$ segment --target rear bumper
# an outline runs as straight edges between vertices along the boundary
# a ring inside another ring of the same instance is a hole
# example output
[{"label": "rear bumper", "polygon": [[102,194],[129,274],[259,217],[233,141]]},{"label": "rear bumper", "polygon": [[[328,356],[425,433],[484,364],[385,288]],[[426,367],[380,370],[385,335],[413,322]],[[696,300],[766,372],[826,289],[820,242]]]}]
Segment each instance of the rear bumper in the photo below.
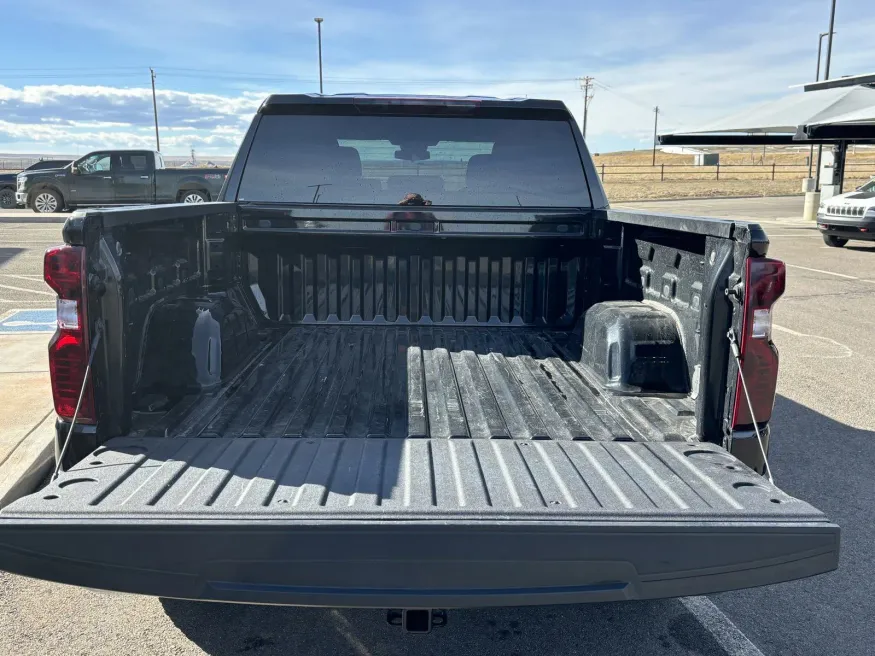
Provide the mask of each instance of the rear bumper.
[{"label": "rear bumper", "polygon": [[875,240],[875,218],[865,217],[865,216],[852,219],[818,214],[817,218],[818,228],[822,233],[832,236],[843,238],[858,240]]},{"label": "rear bumper", "polygon": [[122,439],[107,444],[42,490],[0,511],[0,568],[22,575],[82,586],[167,597],[244,603],[385,608],[444,608],[573,603],[695,595],[777,583],[830,571],[838,566],[839,529],[814,508],[781,492],[717,446],[662,443],[485,440],[216,438]]}]

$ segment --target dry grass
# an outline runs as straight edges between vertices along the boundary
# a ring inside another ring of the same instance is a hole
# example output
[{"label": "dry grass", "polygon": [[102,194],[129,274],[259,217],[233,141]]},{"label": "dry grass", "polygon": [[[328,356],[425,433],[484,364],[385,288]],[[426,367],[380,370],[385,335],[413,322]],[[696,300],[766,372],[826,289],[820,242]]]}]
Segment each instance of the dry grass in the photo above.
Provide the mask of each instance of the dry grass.
[{"label": "dry grass", "polygon": [[[609,180],[603,184],[610,202],[618,202],[634,200],[694,198],[709,197],[774,196],[779,195],[801,194],[801,179],[785,180],[714,180],[640,181],[625,181],[613,182]],[[849,190],[865,182],[868,178],[854,180],[847,177],[844,189]]]},{"label": "dry grass", "polygon": [[[693,155],[675,154],[657,152],[657,167],[651,167],[652,154],[650,150],[628,151],[593,155],[599,173],[604,165],[606,175],[603,183],[609,199],[615,202],[635,200],[730,196],[769,196],[801,193],[801,180],[807,176],[807,150],[768,148],[764,155],[761,147],[747,150],[723,151],[720,155],[721,167],[718,181],[716,167],[693,167]],[[862,149],[848,153],[845,189],[852,189],[875,175],[875,164],[863,164],[875,162],[875,148]],[[775,181],[771,180],[773,163],[784,166],[775,168]],[[661,180],[661,164],[665,164],[665,181]]]},{"label": "dry grass", "polygon": [[[652,151],[629,151],[593,155],[599,173],[605,172],[603,183],[610,201],[730,196],[763,196],[801,193],[801,180],[809,174],[805,159],[809,151],[774,148],[765,151],[761,148],[745,151],[725,151],[720,154],[719,180],[717,167],[698,167],[693,165],[693,155],[656,152],[656,167],[651,167]],[[850,189],[868,180],[875,172],[875,149],[861,149],[847,155],[845,188]],[[771,180],[773,162],[775,179]]]}]

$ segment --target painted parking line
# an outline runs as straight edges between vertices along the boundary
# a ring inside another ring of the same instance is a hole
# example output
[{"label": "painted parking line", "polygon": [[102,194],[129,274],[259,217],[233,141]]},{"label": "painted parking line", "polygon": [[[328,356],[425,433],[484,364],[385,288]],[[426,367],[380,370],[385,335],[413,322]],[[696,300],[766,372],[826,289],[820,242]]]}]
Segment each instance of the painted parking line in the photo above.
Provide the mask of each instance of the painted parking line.
[{"label": "painted parking line", "polygon": [[823,274],[830,275],[847,279],[856,280],[860,280],[858,277],[829,271],[812,268],[796,265],[790,264],[786,264],[787,267],[799,269]]},{"label": "painted parking line", "polygon": [[686,608],[712,635],[728,656],[765,656],[724,613],[707,597],[700,596],[698,597],[684,597],[679,600]]},{"label": "painted parking line", "polygon": [[18,279],[29,281],[43,281],[43,276],[39,275],[29,274],[0,274],[0,277]]},{"label": "painted parking line", "polygon": [[[801,332],[773,323],[772,326],[773,330],[786,333],[801,338],[807,338],[809,341],[819,345],[812,348],[807,349],[805,353],[799,354],[795,357],[806,358],[839,359],[853,357],[853,350],[848,346],[829,337]],[[832,351],[827,346],[826,353],[822,351],[824,342],[828,345],[835,347]]]},{"label": "painted parking line", "polygon": [[9,333],[38,332],[54,332],[56,325],[56,311],[53,307],[49,309],[33,309],[12,311],[0,321],[0,334]]},{"label": "painted parking line", "polygon": [[5,289],[36,294],[44,295],[53,297],[56,296],[55,292],[40,290],[29,289],[25,288],[2,284],[0,284],[0,288]]}]

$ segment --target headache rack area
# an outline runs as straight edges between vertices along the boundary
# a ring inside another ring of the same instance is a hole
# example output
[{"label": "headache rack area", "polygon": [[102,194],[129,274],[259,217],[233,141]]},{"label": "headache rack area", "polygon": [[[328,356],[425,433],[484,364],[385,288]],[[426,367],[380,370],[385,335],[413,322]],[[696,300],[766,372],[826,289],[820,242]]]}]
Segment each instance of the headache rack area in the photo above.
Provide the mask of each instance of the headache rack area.
[{"label": "headache rack area", "polygon": [[641,396],[612,394],[590,380],[585,366],[580,363],[581,339],[579,332],[493,327],[354,326],[348,325],[299,325],[287,329],[229,385],[213,392],[184,398],[166,414],[137,412],[132,436],[177,437],[352,437],[658,441],[695,441],[694,403],[687,396]]}]

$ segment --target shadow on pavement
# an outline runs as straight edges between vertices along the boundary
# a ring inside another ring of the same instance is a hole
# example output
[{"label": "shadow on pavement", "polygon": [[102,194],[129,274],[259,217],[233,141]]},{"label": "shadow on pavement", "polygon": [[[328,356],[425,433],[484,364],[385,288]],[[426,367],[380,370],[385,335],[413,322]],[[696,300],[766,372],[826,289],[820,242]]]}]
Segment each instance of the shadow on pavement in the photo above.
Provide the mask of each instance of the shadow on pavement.
[{"label": "shadow on pavement", "polygon": [[0,267],[2,267],[11,260],[18,255],[23,252],[24,249],[16,248],[0,247]]},{"label": "shadow on pavement", "polygon": [[875,615],[875,598],[870,584],[875,578],[875,523],[872,518],[875,507],[875,432],[851,427],[783,396],[778,396],[773,414],[770,459],[776,483],[783,490],[817,507],[842,528],[840,565],[837,571],[821,576],[763,588],[713,595],[712,599],[765,654],[872,654],[872,619]]},{"label": "shadow on pavement", "polygon": [[855,243],[851,242],[845,246],[846,249],[860,252],[875,253],[875,244],[867,245],[862,244],[864,243],[857,242]]},{"label": "shadow on pavement", "polygon": [[716,640],[682,604],[675,600],[563,606],[454,610],[448,612],[448,625],[424,636],[408,634],[386,624],[383,610],[320,609],[230,605],[161,599],[164,610],[177,627],[206,653],[216,656],[251,654],[262,656],[277,654],[403,654],[518,654],[598,654],[602,656],[637,654],[694,654],[702,656],[724,656],[725,652]]}]

